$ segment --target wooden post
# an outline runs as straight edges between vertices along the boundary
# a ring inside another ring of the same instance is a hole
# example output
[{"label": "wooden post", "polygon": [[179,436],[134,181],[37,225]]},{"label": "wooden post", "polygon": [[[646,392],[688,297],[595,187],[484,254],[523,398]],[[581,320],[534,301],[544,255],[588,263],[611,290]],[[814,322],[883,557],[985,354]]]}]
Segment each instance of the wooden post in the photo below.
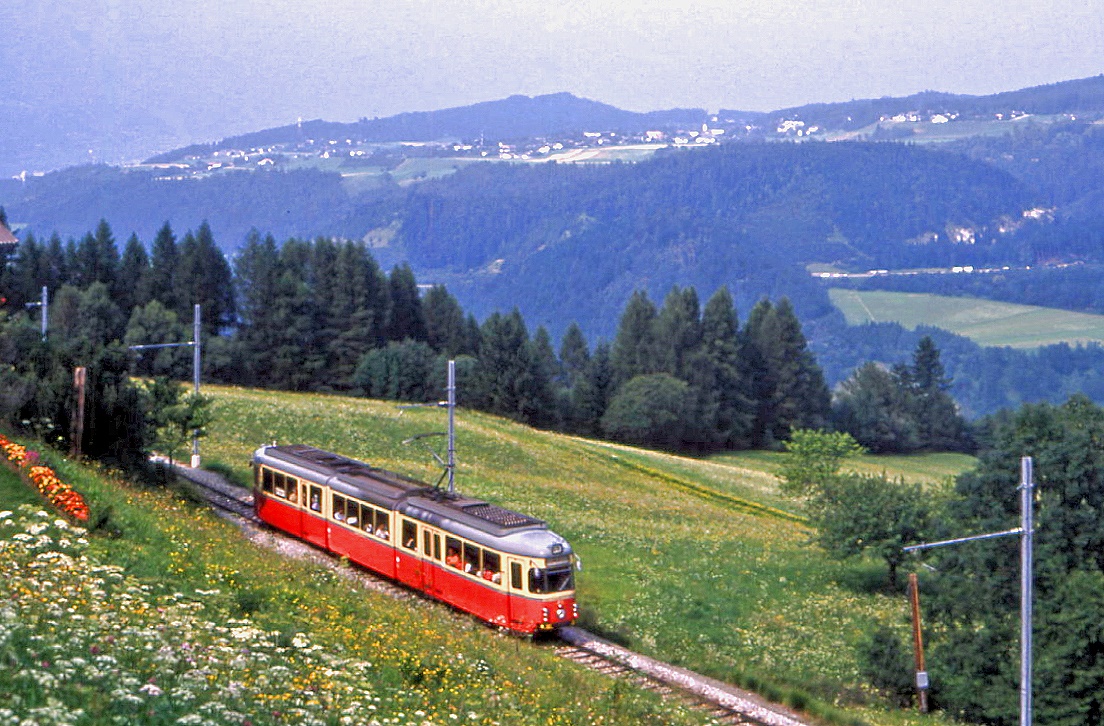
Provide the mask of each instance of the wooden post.
[{"label": "wooden post", "polygon": [[919,602],[919,596],[918,579],[916,573],[909,573],[909,597],[911,608],[914,651],[916,672],[916,682],[920,712],[928,713],[927,689],[928,685],[928,677],[925,668]]},{"label": "wooden post", "polygon": [[76,367],[74,371],[74,390],[76,397],[76,404],[71,429],[71,455],[78,458],[81,454],[83,437],[86,387],[86,367]]}]

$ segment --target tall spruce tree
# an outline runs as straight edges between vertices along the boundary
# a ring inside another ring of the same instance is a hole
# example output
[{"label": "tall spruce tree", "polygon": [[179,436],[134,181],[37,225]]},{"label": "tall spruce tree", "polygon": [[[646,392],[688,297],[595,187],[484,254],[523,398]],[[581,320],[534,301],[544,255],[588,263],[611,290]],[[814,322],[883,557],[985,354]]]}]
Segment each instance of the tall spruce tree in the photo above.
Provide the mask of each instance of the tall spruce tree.
[{"label": "tall spruce tree", "polygon": [[700,306],[696,290],[692,287],[681,289],[675,285],[664,300],[663,307],[659,310],[655,323],[656,352],[658,357],[657,366],[662,371],[684,380],[688,378],[687,359],[700,347],[702,332],[700,314]]},{"label": "tall spruce tree", "polygon": [[152,245],[148,283],[149,287],[149,300],[157,299],[169,310],[179,310],[176,294],[176,278],[179,262],[179,252],[175,236],[167,220],[156,234]]},{"label": "tall spruce tree", "polygon": [[727,288],[722,286],[708,300],[702,315],[700,347],[688,357],[687,380],[698,392],[698,417],[704,443],[725,448],[736,448],[748,445],[754,414],[750,382],[745,375],[738,329],[738,320],[732,297]]},{"label": "tall spruce tree", "polygon": [[139,239],[136,234],[132,234],[125,245],[117,274],[118,286],[118,302],[122,310],[129,316],[134,308],[143,306],[148,302],[150,265],[150,261],[145,247]]},{"label": "tall spruce tree", "polygon": [[571,393],[570,424],[573,431],[580,434],[594,436],[601,432],[600,422],[614,393],[614,377],[611,360],[610,345],[604,341],[597,344],[586,365],[582,374],[573,387]]},{"label": "tall spruce tree", "polygon": [[183,322],[193,318],[194,305],[199,304],[201,308],[203,332],[207,335],[217,335],[221,329],[234,321],[234,300],[232,284],[232,272],[228,262],[215,243],[209,224],[204,220],[194,235],[190,232],[186,234],[179,250],[178,269],[175,276],[177,313]]},{"label": "tall spruce tree", "polygon": [[568,388],[574,388],[584,375],[590,359],[590,355],[585,338],[580,328],[576,323],[572,322],[566,330],[562,338],[559,356],[562,369],[562,378],[560,382]]},{"label": "tall spruce tree", "polygon": [[913,355],[912,363],[901,376],[902,384],[908,389],[919,442],[922,447],[934,450],[961,450],[969,448],[966,422],[958,413],[956,404],[949,392],[951,380],[946,378],[939,351],[930,336],[924,336],[918,343]]},{"label": "tall spruce tree", "polygon": [[494,313],[483,323],[477,367],[474,376],[471,400],[477,408],[528,423],[538,421],[546,413],[548,382],[540,380],[540,367],[536,364],[526,326],[519,311],[515,309],[508,315]]},{"label": "tall spruce tree", "polygon": [[755,388],[752,395],[757,407],[752,430],[752,444],[758,447],[772,447],[786,438],[792,428],[821,428],[827,421],[830,409],[830,393],[821,371],[809,350],[799,322],[788,299],[782,298],[777,305],[772,305],[769,300],[763,299],[752,308],[745,330],[745,335]]},{"label": "tall spruce tree", "polygon": [[390,305],[387,326],[387,339],[393,341],[400,341],[407,339],[425,342],[428,336],[425,317],[414,274],[409,265],[405,264],[393,268],[389,277],[389,287]]},{"label": "tall spruce tree", "polygon": [[327,312],[327,328],[337,333],[327,339],[328,358],[332,361],[334,382],[350,381],[361,358],[369,351],[385,344],[385,326],[389,302],[388,279],[362,242],[345,241],[337,249],[333,277],[328,283],[331,287],[330,308]]},{"label": "tall spruce tree", "polygon": [[656,332],[657,309],[643,290],[633,293],[622,314],[617,332],[611,351],[611,364],[616,387],[637,375],[658,371]]},{"label": "tall spruce tree", "polygon": [[103,282],[112,293],[116,292],[115,276],[119,261],[119,253],[110,226],[105,219],[101,219],[94,233],[88,233],[82,237],[75,249],[75,259],[72,269],[74,277],[73,281],[79,288],[86,288],[94,282]]},{"label": "tall spruce tree", "polygon": [[248,235],[245,243],[235,260],[235,284],[240,302],[238,336],[244,356],[244,368],[241,382],[250,385],[267,385],[266,372],[272,370],[274,353],[280,334],[273,304],[277,293],[277,280],[280,273],[280,261],[276,243],[271,234],[263,238],[254,230]]},{"label": "tall spruce tree", "polygon": [[435,350],[452,358],[463,354],[471,354],[477,352],[470,345],[464,314],[460,305],[443,285],[435,285],[426,294],[423,306],[426,322],[428,344]]}]

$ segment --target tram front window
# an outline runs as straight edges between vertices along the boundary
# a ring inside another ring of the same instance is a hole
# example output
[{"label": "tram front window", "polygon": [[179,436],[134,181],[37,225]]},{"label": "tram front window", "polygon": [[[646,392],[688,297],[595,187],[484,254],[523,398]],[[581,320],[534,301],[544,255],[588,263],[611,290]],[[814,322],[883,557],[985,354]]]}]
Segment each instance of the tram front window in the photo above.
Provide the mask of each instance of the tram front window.
[{"label": "tram front window", "polygon": [[529,588],[530,592],[541,594],[567,591],[574,589],[573,576],[573,571],[569,563],[568,565],[559,565],[546,569],[532,568],[529,572]]}]

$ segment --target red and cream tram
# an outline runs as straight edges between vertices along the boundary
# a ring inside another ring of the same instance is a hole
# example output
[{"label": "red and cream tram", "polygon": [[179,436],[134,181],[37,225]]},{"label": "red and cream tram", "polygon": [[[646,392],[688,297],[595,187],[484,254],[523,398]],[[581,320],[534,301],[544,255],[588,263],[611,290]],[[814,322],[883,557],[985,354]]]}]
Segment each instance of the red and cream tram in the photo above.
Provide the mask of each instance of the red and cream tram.
[{"label": "red and cream tram", "polygon": [[304,445],[269,446],[259,447],[253,455],[255,511],[262,520],[275,527],[472,614],[492,624],[525,633],[571,624],[577,617],[573,575],[574,556],[569,544],[540,520],[482,501],[444,492],[436,488],[365,463]]}]

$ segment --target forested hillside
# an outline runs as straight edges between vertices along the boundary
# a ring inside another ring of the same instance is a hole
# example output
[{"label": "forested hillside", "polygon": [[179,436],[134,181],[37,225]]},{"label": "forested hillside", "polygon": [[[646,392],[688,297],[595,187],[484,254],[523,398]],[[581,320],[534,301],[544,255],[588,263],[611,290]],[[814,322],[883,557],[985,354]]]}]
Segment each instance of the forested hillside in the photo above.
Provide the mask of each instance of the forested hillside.
[{"label": "forested hillside", "polygon": [[[8,211],[38,236],[81,234],[105,217],[118,229],[149,240],[167,217],[176,228],[196,227],[205,219],[224,248],[233,251],[254,226],[277,237],[327,235],[372,239],[375,254],[386,267],[407,260],[424,281],[447,283],[465,306],[480,317],[518,305],[525,316],[558,334],[574,319],[591,335],[611,336],[617,313],[634,290],[642,287],[658,299],[675,283],[709,291],[728,284],[741,308],[748,309],[759,297],[789,295],[803,317],[824,315],[830,307],[802,268],[808,262],[838,262],[859,267],[971,263],[1013,255],[1008,242],[995,231],[1001,217],[1016,216],[1033,201],[1027,188],[1005,173],[957,155],[897,145],[736,144],[714,149],[670,152],[648,162],[599,166],[482,164],[467,167],[443,179],[349,195],[339,175],[312,171],[239,173],[178,182],[147,172],[88,167],[28,181]],[[952,244],[945,232],[948,226],[976,229],[974,245]],[[940,235],[928,244],[909,244],[930,234]]]}]

